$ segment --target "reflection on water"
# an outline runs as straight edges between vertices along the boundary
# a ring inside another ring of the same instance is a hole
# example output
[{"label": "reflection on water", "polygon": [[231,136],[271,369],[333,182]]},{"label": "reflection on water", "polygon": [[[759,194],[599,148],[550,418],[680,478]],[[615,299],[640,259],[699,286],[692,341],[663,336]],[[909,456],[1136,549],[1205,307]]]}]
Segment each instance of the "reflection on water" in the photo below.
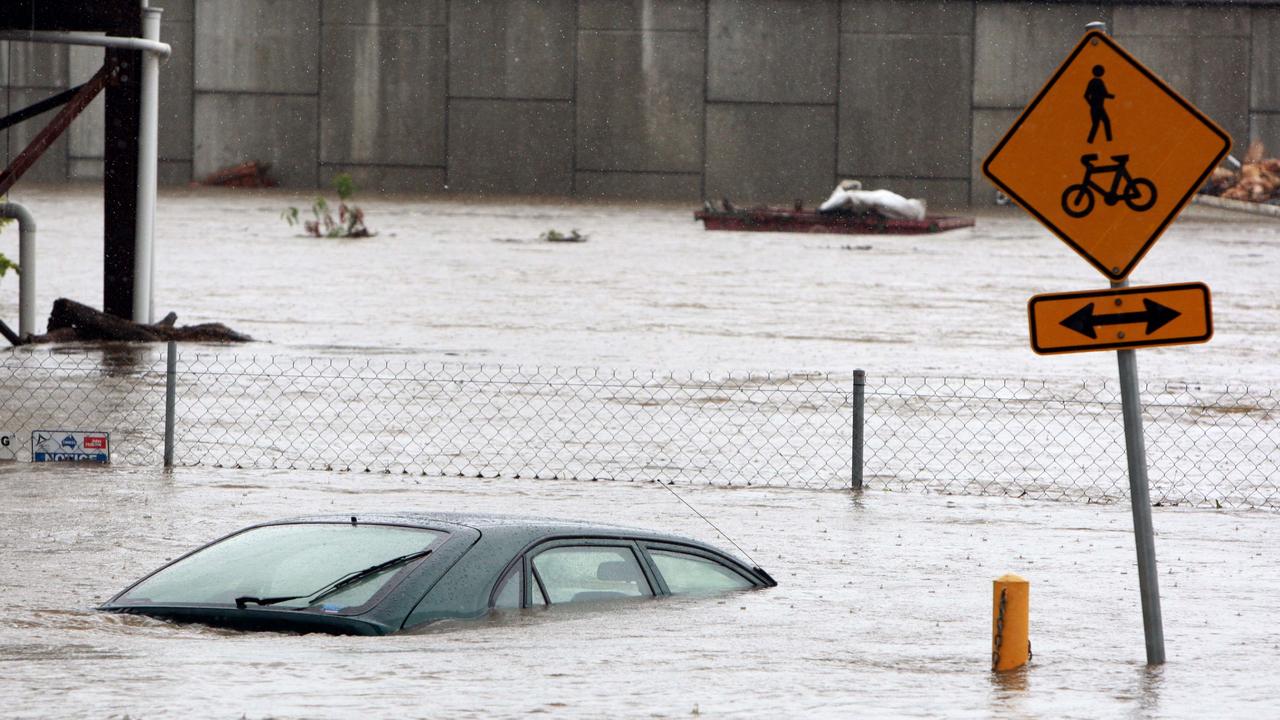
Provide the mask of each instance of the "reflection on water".
[{"label": "reflection on water", "polygon": [[1011,713],[1014,717],[1024,715],[1026,696],[1031,687],[1030,677],[1032,670],[1031,665],[1025,665],[1019,668],[1002,672],[990,672],[992,688],[991,701],[992,710],[998,712],[1003,716]]},{"label": "reflection on water", "polygon": [[159,358],[163,358],[165,345],[156,343],[113,343],[99,344],[103,374],[108,377],[130,376],[142,371],[152,369]]}]

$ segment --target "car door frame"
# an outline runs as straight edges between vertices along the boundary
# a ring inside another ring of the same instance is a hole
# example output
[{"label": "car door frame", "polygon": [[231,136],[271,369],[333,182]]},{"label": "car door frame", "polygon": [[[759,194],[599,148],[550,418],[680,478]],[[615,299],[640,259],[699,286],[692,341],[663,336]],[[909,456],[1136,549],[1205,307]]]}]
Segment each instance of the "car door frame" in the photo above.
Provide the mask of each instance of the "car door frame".
[{"label": "car door frame", "polygon": [[768,587],[755,573],[730,556],[701,547],[689,545],[658,539],[647,540],[643,539],[637,542],[653,575],[661,585],[663,595],[668,596],[673,595],[650,553],[650,549],[688,555],[711,561],[732,571],[747,581],[752,588]]},{"label": "car door frame", "polygon": [[[552,606],[544,584],[533,565],[533,558],[542,552],[558,547],[624,547],[631,550],[652,594],[647,597],[657,597],[669,594],[661,581],[651,560],[642,547],[643,539],[609,536],[561,536],[541,539],[522,550],[503,570],[490,593],[489,604],[491,610],[503,582],[516,564],[520,563],[521,581],[521,608],[546,607]],[[537,582],[545,602],[540,607],[532,604],[532,582]]]}]

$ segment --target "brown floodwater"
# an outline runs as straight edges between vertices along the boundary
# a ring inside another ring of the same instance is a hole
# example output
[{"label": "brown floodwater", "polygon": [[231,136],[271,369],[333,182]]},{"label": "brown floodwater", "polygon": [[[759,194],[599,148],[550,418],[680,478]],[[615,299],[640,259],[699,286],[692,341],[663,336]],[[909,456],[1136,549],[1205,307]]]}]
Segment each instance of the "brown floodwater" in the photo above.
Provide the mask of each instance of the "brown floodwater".
[{"label": "brown floodwater", "polygon": [[[1273,599],[1280,590],[1273,513],[1156,508],[1155,521],[1169,664],[1146,669],[1128,507],[888,492],[674,486],[779,580],[778,588],[718,597],[523,612],[382,638],[246,634],[96,613],[95,605],[174,555],[254,521],[309,513],[420,509],[509,512],[614,521],[688,534],[727,547],[729,543],[657,483],[451,478],[313,471],[48,467],[21,463],[0,466],[0,681],[0,715],[12,717],[513,717],[536,713],[567,717],[849,717],[1184,717],[1269,715],[1278,689],[1272,668],[1280,657]],[[300,238],[279,219],[279,210],[308,198],[283,192],[167,191],[158,210],[157,313],[177,311],[181,322],[221,321],[263,340],[236,352],[665,369],[775,368],[1041,378],[1112,378],[1116,365],[1110,353],[1046,359],[1027,349],[1025,302],[1032,293],[1103,288],[1107,283],[1062,244],[1016,211],[983,212],[976,228],[933,237],[901,238],[705,233],[692,222],[691,208],[511,200],[376,198],[364,203],[377,238],[355,241]],[[1280,225],[1196,210],[1173,227],[1140,268],[1135,284],[1204,280],[1214,289],[1217,335],[1209,345],[1143,351],[1139,367],[1149,379],[1270,384],[1280,378],[1280,303],[1273,289]],[[96,303],[101,294],[100,191],[95,187],[13,192],[40,220],[40,308],[62,295]],[[1032,580],[1033,665],[1006,677],[989,673],[991,579],[1012,570]],[[541,244],[537,234],[551,228],[588,233],[583,244]],[[16,281],[0,280],[0,317],[16,319]],[[0,251],[16,256],[16,234],[4,232]]]}]

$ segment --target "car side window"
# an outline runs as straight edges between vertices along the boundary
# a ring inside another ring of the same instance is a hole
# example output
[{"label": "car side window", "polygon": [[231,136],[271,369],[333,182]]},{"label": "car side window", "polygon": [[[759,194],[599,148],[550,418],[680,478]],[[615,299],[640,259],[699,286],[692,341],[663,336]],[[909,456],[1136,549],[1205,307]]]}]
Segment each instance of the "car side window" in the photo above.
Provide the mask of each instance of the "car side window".
[{"label": "car side window", "polygon": [[650,548],[649,553],[671,594],[707,594],[753,587],[753,583],[740,574],[716,561],[693,554]]},{"label": "car side window", "polygon": [[551,604],[590,601],[618,598],[651,596],[653,592],[632,549],[628,547],[606,546],[561,546],[548,549],[533,557],[533,566]]},{"label": "car side window", "polygon": [[517,609],[521,607],[521,583],[522,571],[521,563],[517,564],[509,569],[499,583],[499,588],[494,597],[493,607],[497,609]]}]

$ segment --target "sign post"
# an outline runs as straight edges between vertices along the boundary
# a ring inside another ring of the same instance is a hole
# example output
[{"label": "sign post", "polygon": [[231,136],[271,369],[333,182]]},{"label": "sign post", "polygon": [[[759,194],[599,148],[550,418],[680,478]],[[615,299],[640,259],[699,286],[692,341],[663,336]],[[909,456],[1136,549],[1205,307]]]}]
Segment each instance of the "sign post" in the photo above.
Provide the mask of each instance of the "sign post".
[{"label": "sign post", "polygon": [[[1130,490],[1147,660],[1149,665],[1162,665],[1166,659],[1157,569],[1156,564],[1143,426],[1138,385],[1136,356],[1134,349],[1123,349],[1117,351]],[[1113,288],[1121,289],[1127,287],[1128,280],[1112,282]]]},{"label": "sign post", "polygon": [[1032,297],[1028,306],[1033,351],[1043,354],[1116,349],[1147,659],[1152,666],[1165,663],[1165,653],[1135,348],[1206,341],[1213,335],[1208,289],[1202,282],[1130,289],[1128,276],[1231,148],[1226,133],[1110,38],[1103,23],[1089,23],[1086,34],[985,160],[982,171],[1004,195],[1014,200],[1111,281],[1111,289]]}]

